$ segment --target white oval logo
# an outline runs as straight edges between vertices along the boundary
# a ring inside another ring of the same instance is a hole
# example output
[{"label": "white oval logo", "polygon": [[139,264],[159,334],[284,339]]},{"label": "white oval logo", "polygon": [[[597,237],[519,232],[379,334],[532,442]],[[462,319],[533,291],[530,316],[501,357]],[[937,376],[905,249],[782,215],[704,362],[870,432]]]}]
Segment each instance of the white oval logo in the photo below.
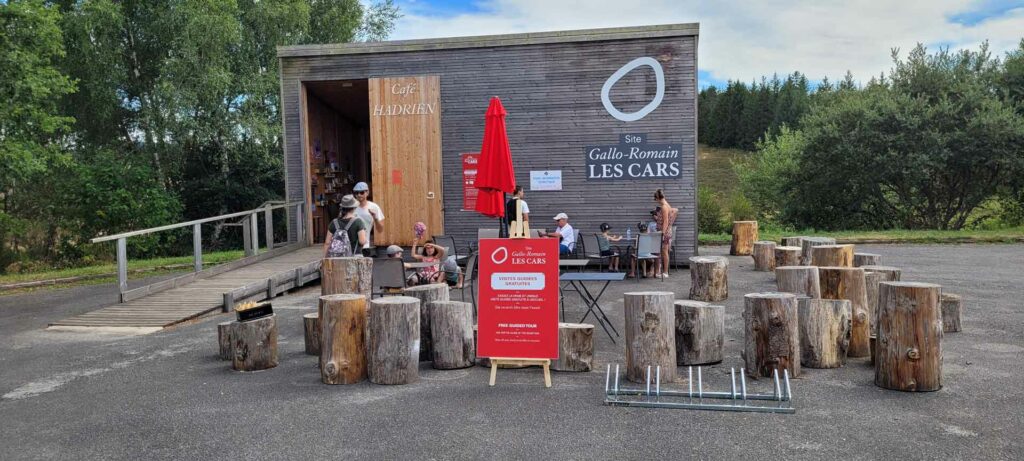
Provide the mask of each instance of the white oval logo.
[{"label": "white oval logo", "polygon": [[[607,112],[616,119],[626,122],[638,121],[655,110],[663,100],[665,89],[665,82],[663,68],[657,60],[649,57],[640,57],[624,65],[609,77],[601,88],[601,100]],[[656,94],[652,101],[638,111],[631,113],[625,113],[618,110],[611,102],[609,96],[611,88],[630,71],[641,66],[648,66],[654,70],[656,79]]]},{"label": "white oval logo", "polygon": [[491,257],[492,261],[496,264],[501,264],[505,262],[508,258],[508,252],[507,248],[503,247],[499,247],[492,253]]}]

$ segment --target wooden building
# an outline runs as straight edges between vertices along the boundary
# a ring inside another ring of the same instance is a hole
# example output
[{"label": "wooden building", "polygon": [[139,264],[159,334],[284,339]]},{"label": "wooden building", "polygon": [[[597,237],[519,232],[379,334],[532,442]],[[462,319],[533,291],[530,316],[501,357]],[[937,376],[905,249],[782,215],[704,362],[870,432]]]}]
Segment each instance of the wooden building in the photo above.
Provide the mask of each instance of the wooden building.
[{"label": "wooden building", "polygon": [[675,255],[677,263],[696,253],[697,44],[699,24],[651,26],[420,40],[279,47],[287,199],[307,201],[303,237],[292,227],[289,236],[323,242],[326,226],[338,211],[334,202],[360,181],[370,183],[372,198],[385,211],[384,233],[374,238],[377,245],[412,243],[414,222],[426,222],[430,235],[453,234],[461,248],[476,239],[478,228],[497,228],[496,221],[477,214],[464,204],[464,169],[472,172],[472,154],[480,150],[488,101],[498,95],[508,113],[506,123],[517,181],[525,187],[532,228],[554,229],[553,215],[565,211],[574,227],[585,233],[597,232],[599,224],[607,221],[617,235],[650,219],[655,189],[662,188],[671,204],[680,209],[676,230]]}]

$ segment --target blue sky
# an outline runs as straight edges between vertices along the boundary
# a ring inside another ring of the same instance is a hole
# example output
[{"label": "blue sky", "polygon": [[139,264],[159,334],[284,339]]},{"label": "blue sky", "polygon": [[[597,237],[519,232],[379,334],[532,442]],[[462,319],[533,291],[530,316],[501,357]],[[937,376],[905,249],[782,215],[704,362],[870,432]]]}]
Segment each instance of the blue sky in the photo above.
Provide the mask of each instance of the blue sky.
[{"label": "blue sky", "polygon": [[403,13],[392,39],[409,39],[674,23],[700,22],[699,72],[700,86],[721,85],[730,79],[748,82],[778,73],[780,77],[798,70],[815,82],[826,76],[832,80],[840,79],[849,69],[858,81],[865,81],[891,68],[890,50],[897,48],[905,52],[920,42],[932,48],[942,47],[976,49],[982,41],[989,40],[990,48],[997,56],[1015,48],[1024,36],[1024,0],[906,0],[900,1],[854,0],[835,1],[819,0],[769,0],[750,2],[731,0],[600,0],[578,1],[540,0],[396,0]]}]

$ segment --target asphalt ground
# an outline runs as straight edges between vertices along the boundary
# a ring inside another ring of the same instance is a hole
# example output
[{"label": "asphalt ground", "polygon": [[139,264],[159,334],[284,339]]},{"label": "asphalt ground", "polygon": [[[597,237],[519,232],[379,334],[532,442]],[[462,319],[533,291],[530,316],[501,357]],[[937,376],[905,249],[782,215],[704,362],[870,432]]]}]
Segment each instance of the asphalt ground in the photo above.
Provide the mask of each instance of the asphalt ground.
[{"label": "asphalt ground", "polygon": [[[883,254],[883,263],[903,268],[903,280],[935,282],[964,297],[964,331],[944,336],[943,390],[929,393],[902,393],[873,386],[873,372],[863,359],[852,359],[843,369],[807,370],[792,385],[797,414],[787,415],[612,407],[602,405],[606,363],[624,363],[622,340],[615,346],[598,328],[594,372],[553,374],[554,387],[544,389],[540,369],[500,370],[497,387],[487,387],[488,370],[481,367],[449,371],[432,370],[426,361],[420,365],[420,382],[406,386],[321,385],[315,357],[304,355],[301,315],[314,309],[318,286],[277,298],[280,367],[262,372],[238,373],[217,358],[216,325],[225,315],[139,337],[44,331],[50,321],[99,307],[116,299],[116,287],[105,285],[0,297],[0,459],[457,459],[938,459],[1024,459],[1024,312],[1021,284],[1024,279],[1024,245],[864,246],[857,250]],[[704,371],[705,386],[727,391],[730,367],[741,367],[743,294],[774,289],[773,274],[753,272],[750,257],[730,257],[730,296],[726,304],[725,361]],[[668,289],[684,300],[689,288],[688,273],[680,268],[667,280],[626,281],[612,285],[602,300],[604,308],[622,332],[622,292]],[[568,320],[582,316],[583,307],[570,295]],[[751,383],[751,392],[770,392],[768,382]],[[708,247],[704,254],[725,254],[726,248]]]}]

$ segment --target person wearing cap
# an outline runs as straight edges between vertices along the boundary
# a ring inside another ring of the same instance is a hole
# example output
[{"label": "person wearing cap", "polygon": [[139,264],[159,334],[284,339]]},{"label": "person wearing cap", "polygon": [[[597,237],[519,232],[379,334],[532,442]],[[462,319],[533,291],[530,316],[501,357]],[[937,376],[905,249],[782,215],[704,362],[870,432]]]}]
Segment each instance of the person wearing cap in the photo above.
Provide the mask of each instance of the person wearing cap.
[{"label": "person wearing cap", "polygon": [[359,204],[355,214],[364,222],[369,233],[369,237],[363,248],[368,248],[372,246],[374,236],[383,232],[383,225],[384,215],[379,205],[369,200],[369,188],[367,182],[358,182],[353,189],[354,196],[358,200]]},{"label": "person wearing cap", "polygon": [[552,218],[557,222],[558,226],[555,232],[545,232],[541,233],[542,237],[560,238],[560,255],[569,255],[573,253],[575,242],[575,232],[573,228],[568,222],[569,216],[565,213],[559,213]]},{"label": "person wearing cap", "polygon": [[344,195],[340,203],[340,209],[339,217],[331,221],[328,227],[328,232],[324,244],[324,256],[327,257],[331,243],[334,238],[336,233],[340,230],[348,229],[347,231],[352,252],[352,256],[356,256],[360,254],[359,248],[364,248],[369,240],[369,233],[364,222],[356,217],[356,210],[358,207],[358,201],[351,195]]}]

